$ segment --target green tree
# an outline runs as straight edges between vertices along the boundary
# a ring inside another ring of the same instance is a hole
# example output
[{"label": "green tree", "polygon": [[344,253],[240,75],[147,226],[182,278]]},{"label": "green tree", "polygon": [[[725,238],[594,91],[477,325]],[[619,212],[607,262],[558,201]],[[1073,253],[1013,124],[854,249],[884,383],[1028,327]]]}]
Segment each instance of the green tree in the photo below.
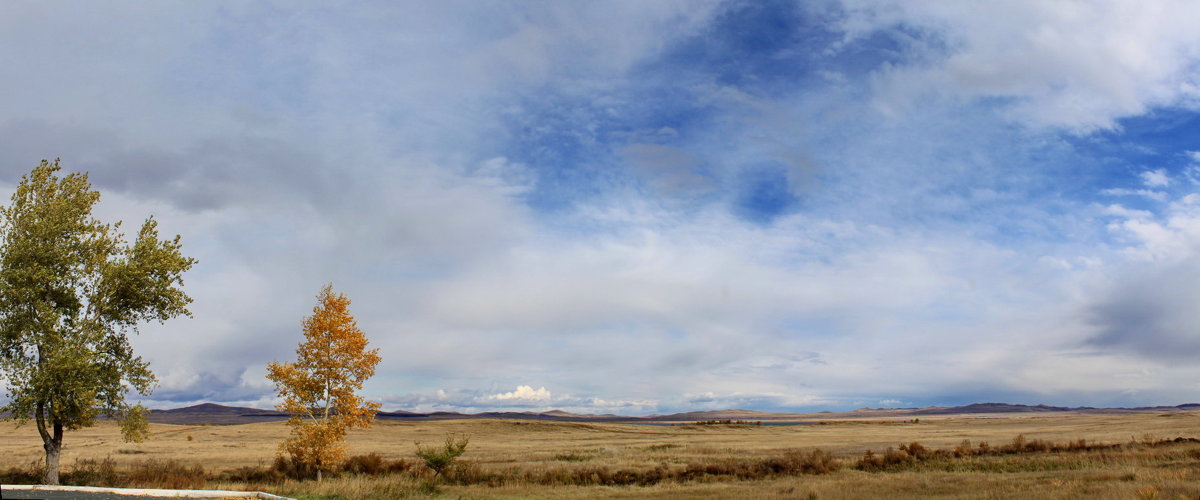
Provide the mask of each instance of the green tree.
[{"label": "green tree", "polygon": [[196,261],[181,254],[179,237],[160,240],[154,218],[147,219],[131,244],[119,233],[120,223],[105,224],[91,216],[100,194],[92,189],[86,174],[73,173],[58,178],[59,160],[44,162],[22,178],[7,208],[0,208],[0,373],[7,379],[9,401],[4,408],[21,424],[33,418],[46,450],[46,484],[59,484],[59,460],[64,432],[92,425],[99,414],[125,419],[126,438],[144,437],[144,409],[129,406],[124,396],[132,390],[148,396],[157,382],[147,363],[134,354],[127,337],[142,323],[190,314],[185,307],[192,301],[181,289],[183,275]]}]

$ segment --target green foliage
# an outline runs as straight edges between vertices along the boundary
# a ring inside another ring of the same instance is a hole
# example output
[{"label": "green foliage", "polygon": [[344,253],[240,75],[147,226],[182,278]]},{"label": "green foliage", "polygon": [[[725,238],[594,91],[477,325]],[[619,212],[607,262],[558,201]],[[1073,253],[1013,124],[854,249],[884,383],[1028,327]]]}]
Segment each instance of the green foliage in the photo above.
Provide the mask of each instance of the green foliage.
[{"label": "green foliage", "polygon": [[442,447],[423,448],[420,442],[416,442],[417,449],[415,453],[422,460],[429,469],[433,470],[436,477],[453,466],[456,460],[464,453],[469,442],[469,436],[456,436],[448,434]]},{"label": "green foliage", "polygon": [[[154,218],[147,219],[131,244],[119,233],[120,223],[106,224],[91,216],[101,194],[92,190],[86,174],[73,173],[58,178],[59,162],[43,162],[20,181],[8,207],[0,209],[0,373],[7,379],[9,402],[5,407],[21,424],[34,418],[47,451],[47,483],[56,483],[62,432],[92,425],[99,412],[115,417],[129,410],[124,397],[131,390],[148,396],[156,381],[146,362],[134,354],[127,338],[141,323],[190,314],[185,306],[192,301],[181,289],[183,275],[196,261],[182,255],[179,237],[160,239]],[[139,436],[136,424],[130,437]]]},{"label": "green foliage", "polygon": [[140,404],[138,404],[128,409],[119,423],[122,434],[123,441],[129,443],[141,443],[145,441],[149,438],[149,427],[147,415],[150,411]]}]

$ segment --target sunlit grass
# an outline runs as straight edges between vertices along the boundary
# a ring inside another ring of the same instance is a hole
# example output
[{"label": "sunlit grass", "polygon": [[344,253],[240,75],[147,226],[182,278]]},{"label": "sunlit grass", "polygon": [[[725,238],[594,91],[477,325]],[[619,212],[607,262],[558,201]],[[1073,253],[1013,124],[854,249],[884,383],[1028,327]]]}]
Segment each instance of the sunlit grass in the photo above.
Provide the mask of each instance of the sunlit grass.
[{"label": "sunlit grass", "polygon": [[[233,426],[154,426],[152,441],[137,446],[121,443],[118,429],[109,423],[78,432],[63,463],[66,483],[148,487],[190,487],[263,491],[303,498],[399,498],[443,495],[449,498],[596,498],[600,497],[851,498],[882,496],[893,498],[945,497],[950,498],[1195,498],[1200,496],[1200,443],[1174,437],[1200,435],[1200,415],[1187,414],[1166,418],[1151,414],[923,419],[919,422],[888,420],[840,421],[808,426],[696,426],[678,427],[510,421],[381,422],[371,429],[351,434],[349,468],[320,482],[290,478],[274,461],[275,446],[288,430],[278,423]],[[40,448],[29,427],[0,430],[0,468],[5,482],[35,482]],[[439,442],[451,433],[472,436],[462,460],[437,477],[414,455],[414,441]]]}]

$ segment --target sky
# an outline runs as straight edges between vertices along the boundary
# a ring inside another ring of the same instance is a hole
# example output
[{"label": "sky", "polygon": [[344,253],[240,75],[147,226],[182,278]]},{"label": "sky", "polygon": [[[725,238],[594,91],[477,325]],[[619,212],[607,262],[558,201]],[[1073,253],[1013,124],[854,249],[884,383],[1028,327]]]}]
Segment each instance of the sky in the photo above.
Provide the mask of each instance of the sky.
[{"label": "sky", "polygon": [[792,412],[1001,402],[1074,406],[1144,406],[1200,402],[1200,53],[1200,3],[1188,1],[709,1],[705,0],[329,2],[42,2],[9,0],[0,5],[0,197],[42,160],[60,157],[65,170],[85,172],[102,196],[97,216],[136,225],[152,214],[198,263],[184,278],[193,316],[144,325],[132,342],[161,380],[145,404],[159,408],[209,402],[270,408],[276,398],[265,365],[294,358],[304,320],[326,282],[352,299],[351,312],[383,359],[362,392],[391,411],[566,411],[634,415],[730,408]]}]

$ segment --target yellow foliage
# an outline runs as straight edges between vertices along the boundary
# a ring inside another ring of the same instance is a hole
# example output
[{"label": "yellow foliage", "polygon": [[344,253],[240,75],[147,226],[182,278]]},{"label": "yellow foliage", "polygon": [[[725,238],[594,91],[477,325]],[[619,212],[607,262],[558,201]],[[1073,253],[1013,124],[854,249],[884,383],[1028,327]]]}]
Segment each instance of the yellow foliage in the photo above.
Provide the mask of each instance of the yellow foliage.
[{"label": "yellow foliage", "polygon": [[367,379],[372,376],[379,360],[378,349],[367,350],[367,339],[347,309],[351,301],[343,294],[334,294],[331,285],[326,285],[318,296],[318,303],[303,324],[305,340],[298,346],[296,362],[272,363],[268,366],[268,378],[275,382],[278,394],[284,399],[276,408],[290,415],[291,436],[281,444],[280,449],[294,460],[320,471],[343,460],[345,456],[343,440],[350,427],[370,427],[380,406],[377,402],[366,401],[356,393]]}]

